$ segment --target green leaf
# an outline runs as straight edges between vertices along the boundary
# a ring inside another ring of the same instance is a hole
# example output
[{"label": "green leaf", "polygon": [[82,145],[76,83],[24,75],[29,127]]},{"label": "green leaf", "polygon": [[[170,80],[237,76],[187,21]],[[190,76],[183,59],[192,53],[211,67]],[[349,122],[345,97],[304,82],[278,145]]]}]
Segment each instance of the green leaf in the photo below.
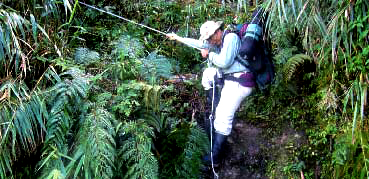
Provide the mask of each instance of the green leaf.
[{"label": "green leaf", "polygon": [[37,24],[34,16],[32,15],[34,14],[30,14],[30,16],[32,27],[32,31],[33,39],[34,39],[36,46],[37,44],[37,40],[38,42],[37,37]]}]

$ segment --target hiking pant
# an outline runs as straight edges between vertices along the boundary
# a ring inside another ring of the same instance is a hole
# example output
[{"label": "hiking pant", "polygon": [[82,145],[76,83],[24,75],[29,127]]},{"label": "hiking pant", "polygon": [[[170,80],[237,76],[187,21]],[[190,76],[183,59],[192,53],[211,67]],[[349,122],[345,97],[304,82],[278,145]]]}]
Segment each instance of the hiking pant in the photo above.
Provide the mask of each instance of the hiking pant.
[{"label": "hiking pant", "polygon": [[[215,132],[224,135],[228,135],[231,133],[233,120],[236,111],[239,107],[242,101],[248,96],[252,93],[253,87],[244,87],[238,82],[225,79],[223,89],[222,89],[219,103],[216,109],[214,124]],[[203,74],[202,80],[202,84],[206,90],[212,88],[212,80],[214,80],[214,74],[216,74],[216,68],[206,68]],[[235,73],[231,74],[236,78],[245,73],[240,71],[239,73]]]}]

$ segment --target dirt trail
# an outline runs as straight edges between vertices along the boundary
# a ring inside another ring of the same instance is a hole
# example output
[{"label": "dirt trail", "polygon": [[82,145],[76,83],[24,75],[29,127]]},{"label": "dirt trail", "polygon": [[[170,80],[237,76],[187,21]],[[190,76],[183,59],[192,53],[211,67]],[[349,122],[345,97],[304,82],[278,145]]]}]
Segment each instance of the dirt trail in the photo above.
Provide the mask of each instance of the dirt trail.
[{"label": "dirt trail", "polygon": [[[216,171],[219,175],[219,179],[267,179],[272,177],[267,175],[268,162],[274,161],[272,162],[279,164],[278,168],[272,169],[279,173],[288,159],[289,153],[286,149],[286,145],[290,145],[292,142],[295,146],[301,144],[303,141],[303,134],[297,132],[291,128],[286,127],[280,135],[274,137],[266,138],[265,131],[268,127],[260,126],[260,127],[250,124],[243,120],[237,120],[234,125],[232,133],[227,140],[227,144],[225,148],[225,155],[226,155],[222,164]],[[214,178],[209,173],[205,178]],[[282,172],[280,176],[281,178]]]}]

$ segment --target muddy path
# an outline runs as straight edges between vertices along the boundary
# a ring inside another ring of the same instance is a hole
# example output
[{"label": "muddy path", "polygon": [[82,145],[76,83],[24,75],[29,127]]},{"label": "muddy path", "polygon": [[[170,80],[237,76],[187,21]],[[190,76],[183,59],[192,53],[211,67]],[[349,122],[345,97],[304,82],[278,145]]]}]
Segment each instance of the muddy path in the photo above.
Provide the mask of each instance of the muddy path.
[{"label": "muddy path", "polygon": [[[279,178],[283,178],[283,168],[287,163],[289,157],[291,156],[287,146],[299,146],[303,144],[305,140],[303,132],[296,131],[287,125],[286,124],[281,133],[276,133],[271,136],[270,131],[267,124],[252,124],[245,120],[238,120],[235,121],[231,135],[227,139],[227,143],[225,147],[225,156],[221,165],[215,169],[220,179],[258,179]],[[211,171],[207,171],[202,178],[215,178]],[[270,175],[273,171],[274,175]]]}]

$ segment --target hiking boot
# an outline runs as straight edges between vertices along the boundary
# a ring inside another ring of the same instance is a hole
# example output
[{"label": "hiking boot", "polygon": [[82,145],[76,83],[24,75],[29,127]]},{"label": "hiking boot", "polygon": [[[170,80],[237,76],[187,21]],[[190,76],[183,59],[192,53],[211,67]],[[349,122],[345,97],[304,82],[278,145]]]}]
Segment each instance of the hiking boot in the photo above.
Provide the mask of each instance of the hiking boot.
[{"label": "hiking boot", "polygon": [[[213,138],[213,145],[212,150],[213,156],[213,161],[214,167],[218,167],[221,161],[223,149],[224,148],[224,144],[226,140],[227,136],[225,135],[220,134],[216,132],[215,131]],[[206,165],[211,166],[211,153],[210,153],[204,157],[203,160],[205,164]]]}]

